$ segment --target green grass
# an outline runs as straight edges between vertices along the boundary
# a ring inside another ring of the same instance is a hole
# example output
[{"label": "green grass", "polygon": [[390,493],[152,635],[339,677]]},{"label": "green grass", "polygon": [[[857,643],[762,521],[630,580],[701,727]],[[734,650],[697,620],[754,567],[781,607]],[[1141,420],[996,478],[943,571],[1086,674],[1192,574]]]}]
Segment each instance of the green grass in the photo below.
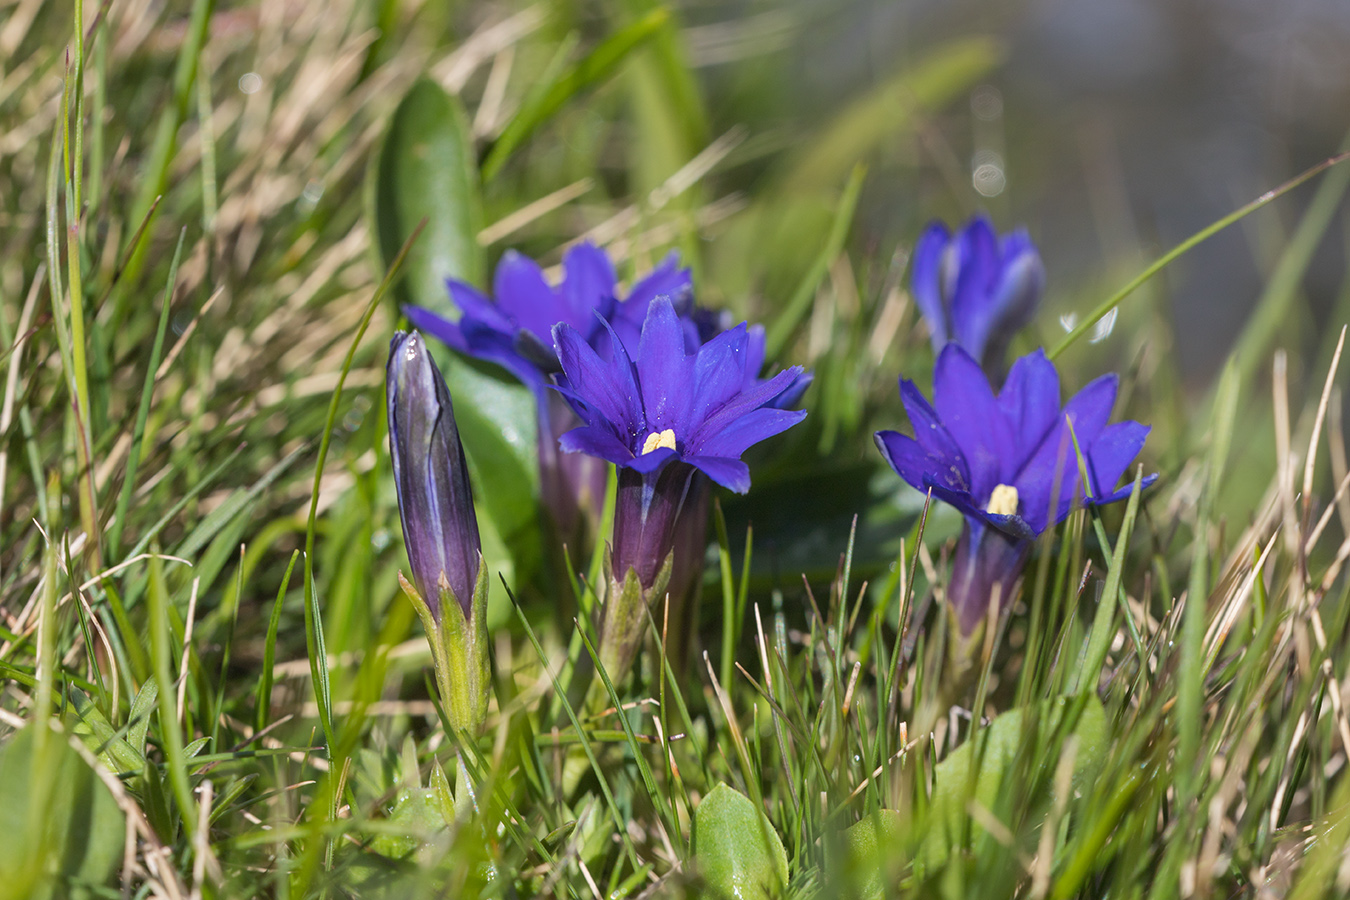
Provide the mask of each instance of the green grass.
[{"label": "green grass", "polygon": [[[940,596],[958,518],[903,487],[872,450],[871,431],[903,423],[894,379],[930,371],[932,356],[904,288],[907,242],[878,245],[856,233],[854,209],[877,177],[944,183],[935,165],[886,164],[999,65],[1000,45],[980,37],[928,49],[817,127],[794,121],[791,142],[719,127],[683,48],[678,12],[632,0],[597,18],[560,5],[356,3],[227,5],[3,4],[0,8],[0,258],[0,897],[683,896],[742,872],[790,896],[1101,897],[1335,896],[1349,889],[1342,860],[1350,843],[1347,710],[1350,526],[1337,322],[1308,350],[1290,336],[1312,319],[1298,285],[1350,182],[1350,166],[1320,166],[1311,203],[1265,196],[1240,213],[1273,203],[1299,219],[1229,365],[1208,391],[1183,393],[1168,355],[1186,350],[1155,311],[1162,288],[1142,263],[1103,276],[1126,287],[1061,291],[1081,323],[1066,338],[1046,311],[1032,331],[1054,350],[1072,388],[1102,373],[1104,356],[1124,360],[1120,414],[1156,425],[1143,458],[1157,485],[1104,512],[1078,512],[1039,541],[1014,610],[968,649],[956,644]],[[552,263],[582,234],[605,241],[628,278],[676,247],[694,269],[700,296],[767,324],[776,361],[814,369],[807,423],[753,456],[750,495],[720,498],[693,653],[667,658],[665,609],[655,607],[641,669],[573,684],[594,662],[594,630],[557,610],[591,607],[583,586],[551,571],[537,520],[532,402],[495,371],[443,356],[475,482],[492,587],[494,693],[485,734],[475,745],[446,738],[423,633],[395,578],[405,561],[385,435],[383,367],[400,300],[444,305],[436,284],[448,271],[480,279],[508,245]],[[1078,340],[1117,303],[1122,322],[1102,346]],[[700,801],[723,784],[750,800],[726,799],[700,819]],[[899,213],[894,228],[912,237],[933,209]]]}]

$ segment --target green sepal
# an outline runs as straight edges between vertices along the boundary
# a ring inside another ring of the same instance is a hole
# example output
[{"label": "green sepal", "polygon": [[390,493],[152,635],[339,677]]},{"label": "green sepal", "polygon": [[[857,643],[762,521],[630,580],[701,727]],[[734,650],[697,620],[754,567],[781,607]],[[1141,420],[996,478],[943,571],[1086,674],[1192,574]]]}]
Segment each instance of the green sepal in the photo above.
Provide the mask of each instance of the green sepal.
[{"label": "green sepal", "polygon": [[488,572],[480,553],[477,577],[468,618],[447,582],[442,579],[439,621],[413,585],[399,574],[400,585],[422,618],[432,653],[438,688],[446,715],[457,737],[467,731],[470,737],[478,735],[486,716],[491,685],[487,627]]},{"label": "green sepal", "polygon": [[605,550],[606,587],[602,614],[600,660],[606,671],[617,685],[631,667],[642,642],[646,625],[646,609],[666,594],[673,565],[673,551],[668,553],[651,586],[644,591],[635,569],[630,566],[621,580],[614,571],[611,550]]}]

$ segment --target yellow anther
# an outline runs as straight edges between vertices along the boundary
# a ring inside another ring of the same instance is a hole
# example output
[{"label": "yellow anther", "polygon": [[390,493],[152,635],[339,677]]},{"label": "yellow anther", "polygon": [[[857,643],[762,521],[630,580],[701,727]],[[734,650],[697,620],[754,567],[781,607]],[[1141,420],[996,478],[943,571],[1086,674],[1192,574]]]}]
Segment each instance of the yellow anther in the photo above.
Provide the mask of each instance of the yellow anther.
[{"label": "yellow anther", "polygon": [[672,429],[666,429],[660,432],[652,432],[645,440],[642,451],[643,455],[650,453],[658,449],[663,448],[674,450],[676,449],[676,442],[675,435]]},{"label": "yellow anther", "polygon": [[1016,515],[1018,506],[1019,496],[1016,487],[1004,484],[999,484],[993,488],[987,509],[988,513],[995,515]]}]

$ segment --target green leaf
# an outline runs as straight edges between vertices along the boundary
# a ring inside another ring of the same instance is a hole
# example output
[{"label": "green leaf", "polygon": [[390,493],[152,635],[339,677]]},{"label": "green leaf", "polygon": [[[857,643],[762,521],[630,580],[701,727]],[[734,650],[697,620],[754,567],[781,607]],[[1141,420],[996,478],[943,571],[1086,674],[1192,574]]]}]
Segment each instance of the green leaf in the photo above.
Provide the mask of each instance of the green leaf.
[{"label": "green leaf", "polygon": [[258,685],[255,709],[255,731],[261,731],[267,726],[270,715],[271,695],[274,675],[275,651],[284,599],[296,561],[300,554],[298,549],[292,553],[279,588],[270,616],[264,644],[263,666]]},{"label": "green leaf", "polygon": [[81,691],[70,691],[71,700],[78,717],[72,724],[72,731],[80,737],[91,751],[99,755],[101,762],[113,773],[139,772],[144,762],[142,733],[142,744],[137,747],[122,738],[99,709]]},{"label": "green leaf", "polygon": [[846,830],[843,836],[843,855],[833,860],[833,876],[851,879],[856,897],[871,898],[884,895],[884,887],[903,865],[903,856],[895,852],[895,848],[903,845],[909,836],[905,818],[898,810],[878,809]]},{"label": "green leaf", "polygon": [[703,880],[708,896],[719,898],[750,898],[783,896],[788,878],[788,863],[785,849],[777,833],[767,818],[748,798],[724,784],[718,784],[700,803],[695,813],[694,827],[694,852],[697,869]]},{"label": "green leaf", "polygon": [[655,36],[669,22],[669,11],[658,7],[642,18],[620,29],[608,37],[589,54],[545,87],[541,87],[529,95],[516,115],[506,126],[487,154],[482,166],[483,179],[490,179],[499,171],[506,160],[534,131],[555,114],[575,95],[606,80],[632,52]]},{"label": "green leaf", "polygon": [[425,231],[409,251],[405,262],[406,276],[394,286],[393,295],[398,304],[415,303],[445,314],[450,310],[445,279],[451,277],[481,286],[486,276],[486,257],[476,238],[482,224],[481,198],[471,134],[460,102],[431,81],[420,80],[413,84],[394,112],[368,178],[368,214],[376,237],[381,269],[388,268],[419,223],[426,219]]},{"label": "green leaf", "polygon": [[[936,768],[934,789],[930,802],[929,820],[919,851],[919,860],[928,868],[940,866],[948,857],[952,843],[968,816],[967,808],[970,798],[991,811],[996,804],[1005,774],[1010,772],[1018,755],[1034,748],[1025,731],[1023,708],[1015,708],[995,717],[988,727],[947,756]],[[1108,751],[1108,738],[1104,708],[1094,694],[1089,696],[1073,732],[1080,739],[1074,763],[1073,784],[1078,785],[1101,761]],[[1040,726],[1047,731],[1057,725],[1071,701],[1062,699],[1040,705],[1040,714],[1051,718]],[[983,745],[977,773],[970,772],[976,742]],[[1057,755],[1049,755],[1039,763],[1053,769],[1058,760]],[[980,826],[972,825],[972,830],[980,834]]]},{"label": "green leaf", "polygon": [[59,734],[46,734],[42,754],[34,754],[37,725],[20,730],[0,751],[0,835],[0,882],[17,897],[95,897],[94,889],[108,884],[123,853],[125,836],[123,815],[107,787]]},{"label": "green leaf", "polygon": [[135,698],[130,713],[127,741],[134,750],[143,757],[145,751],[146,739],[151,717],[157,705],[158,691],[157,683],[152,679],[148,679],[142,686]]},{"label": "green leaf", "polygon": [[[448,816],[435,783],[424,789],[421,784],[415,742],[410,734],[404,740],[401,756],[400,786],[388,821],[391,828],[378,834],[371,843],[371,848],[382,855],[397,859],[406,857],[425,846],[430,836],[446,827],[453,819],[453,803]],[[446,780],[442,771],[441,780]]]}]

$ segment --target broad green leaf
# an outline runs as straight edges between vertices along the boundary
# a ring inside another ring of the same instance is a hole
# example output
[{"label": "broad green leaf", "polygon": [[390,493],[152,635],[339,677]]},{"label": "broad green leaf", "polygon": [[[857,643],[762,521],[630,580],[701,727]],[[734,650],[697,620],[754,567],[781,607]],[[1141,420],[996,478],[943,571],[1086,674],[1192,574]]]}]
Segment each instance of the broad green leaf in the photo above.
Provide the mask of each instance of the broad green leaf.
[{"label": "broad green leaf", "polygon": [[[883,897],[886,886],[902,875],[912,857],[920,870],[931,872],[948,860],[952,841],[969,820],[967,805],[969,797],[991,811],[995,806],[1006,774],[1011,771],[1018,754],[1031,751],[1030,736],[1024,732],[1024,710],[1018,707],[996,717],[978,738],[984,744],[979,769],[972,780],[971,765],[974,746],[969,740],[937,765],[927,816],[916,823],[897,810],[878,809],[846,830],[830,863],[829,878],[849,884],[859,897]],[[1105,712],[1095,696],[1089,698],[1073,731],[1078,740],[1071,785],[1075,790],[1100,764],[1108,749]],[[1040,705],[1042,717],[1049,713],[1050,719],[1041,723],[1042,734],[1058,725],[1071,701],[1067,699]],[[1041,763],[1052,771],[1059,761],[1054,755]],[[978,835],[983,829],[971,822],[972,833]]]},{"label": "broad green leaf", "polygon": [[409,89],[392,116],[368,180],[368,208],[382,268],[387,268],[424,217],[427,226],[407,255],[404,275],[395,286],[392,294],[398,304],[415,303],[443,313],[450,311],[445,279],[451,277],[481,286],[486,274],[485,252],[476,239],[482,224],[481,198],[471,134],[460,102],[431,81],[419,80]]},{"label": "broad green leaf", "polygon": [[[486,260],[477,239],[481,216],[481,200],[468,129],[458,102],[430,81],[415,83],[395,112],[375,166],[371,210],[383,261],[390,261],[424,216],[428,225],[405,259],[406,276],[393,291],[398,303],[414,302],[445,314],[451,311],[445,280],[448,276],[480,285],[485,279]],[[453,398],[456,418],[470,468],[479,513],[484,555],[494,574],[501,573],[511,583],[530,576],[540,555],[536,505],[537,489],[535,403],[527,388],[460,358],[438,352],[438,360]],[[510,611],[497,602],[489,622],[501,621]]]},{"label": "broad green leaf", "polygon": [[783,896],[788,881],[788,863],[785,849],[776,831],[765,815],[746,797],[725,784],[719,784],[701,801],[695,813],[694,827],[694,853],[697,870],[710,897],[734,900]]},{"label": "broad green leaf", "polygon": [[[435,784],[426,788],[422,788],[415,742],[409,734],[404,740],[401,757],[399,789],[392,809],[387,820],[392,829],[379,833],[370,845],[373,850],[391,858],[406,858],[426,845],[430,836],[446,827],[453,819],[453,805],[451,805],[450,819],[446,817],[441,797]],[[440,780],[445,781],[443,771]]]},{"label": "broad green leaf", "polygon": [[125,838],[123,816],[109,790],[59,733],[47,733],[40,757],[34,754],[35,726],[21,730],[0,751],[0,857],[0,882],[11,896],[84,898],[96,896],[94,889],[108,884],[122,855]]},{"label": "broad green leaf", "polygon": [[897,848],[903,847],[910,836],[904,816],[898,811],[890,809],[879,809],[844,831],[842,855],[834,860],[831,878],[849,879],[856,896],[870,898],[881,896],[891,876],[898,875],[905,862],[904,855],[897,852]]},{"label": "broad green leaf", "polygon": [[99,709],[81,691],[71,691],[71,697],[73,706],[78,716],[71,725],[72,731],[80,737],[91,751],[99,755],[101,762],[113,773],[139,772],[144,762],[143,751],[143,732],[139,747],[118,736],[117,732]]},{"label": "broad green leaf", "polygon": [[157,705],[158,689],[156,682],[152,679],[148,679],[137,693],[130,711],[127,741],[136,752],[143,757],[145,751],[146,739],[151,717]]},{"label": "broad green leaf", "polygon": [[[952,838],[958,835],[968,815],[966,802],[971,798],[989,810],[995,806],[1005,776],[1020,753],[1027,751],[1023,708],[1015,708],[997,716],[977,739],[983,743],[982,757],[973,779],[971,770],[974,742],[968,740],[936,766],[934,791],[930,800],[929,817],[918,859],[928,868],[940,866],[949,855]],[[1079,740],[1074,766],[1074,785],[1078,783],[1102,761],[1108,749],[1104,708],[1095,696],[1090,696],[1073,731]],[[1041,714],[1050,716],[1049,723],[1042,722],[1043,729],[1058,722],[1071,701],[1061,699],[1041,706]],[[1052,769],[1059,760],[1050,757],[1042,763]],[[982,830],[972,823],[971,829],[977,834]]]}]

